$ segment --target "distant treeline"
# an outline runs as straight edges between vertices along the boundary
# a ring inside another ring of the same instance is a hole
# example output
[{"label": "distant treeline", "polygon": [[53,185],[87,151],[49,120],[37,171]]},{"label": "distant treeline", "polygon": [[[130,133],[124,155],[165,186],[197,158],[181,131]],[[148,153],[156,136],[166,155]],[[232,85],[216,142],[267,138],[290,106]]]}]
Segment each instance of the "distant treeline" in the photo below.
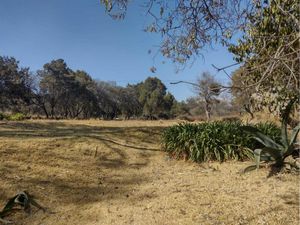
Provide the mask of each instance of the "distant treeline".
[{"label": "distant treeline", "polygon": [[[98,118],[107,119],[123,118],[124,119],[136,118],[153,119],[167,119],[187,115],[185,116],[201,114],[201,103],[196,98],[192,98],[184,102],[177,102],[173,95],[167,91],[166,86],[157,77],[148,77],[145,81],[133,85],[129,84],[125,87],[118,86],[113,82],[96,81],[88,74],[84,71],[79,70],[73,71],[62,59],[54,60],[44,65],[42,69],[32,73],[29,68],[20,68],[19,63],[14,57],[0,57],[0,111],[6,113],[22,113],[32,117],[63,119],[75,118],[80,119]],[[232,111],[232,105],[228,102],[224,101],[219,104],[223,104],[222,110],[227,112],[218,112],[217,107],[215,111],[219,115],[228,113]]]}]

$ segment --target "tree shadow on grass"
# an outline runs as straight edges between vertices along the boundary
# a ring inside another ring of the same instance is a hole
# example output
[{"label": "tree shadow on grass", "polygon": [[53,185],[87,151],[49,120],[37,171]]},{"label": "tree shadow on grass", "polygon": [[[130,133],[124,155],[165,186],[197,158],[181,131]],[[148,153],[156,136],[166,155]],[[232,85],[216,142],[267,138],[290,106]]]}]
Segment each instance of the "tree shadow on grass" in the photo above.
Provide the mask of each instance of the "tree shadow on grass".
[{"label": "tree shadow on grass", "polygon": [[[5,158],[11,163],[18,167],[0,171],[3,176],[0,177],[0,188],[1,182],[6,181],[6,187],[15,188],[6,191],[2,189],[0,197],[1,202],[6,200],[6,198],[16,191],[26,190],[31,194],[35,195],[40,203],[54,211],[56,207],[67,205],[81,205],[116,199],[120,199],[126,201],[132,190],[142,183],[147,182],[149,178],[144,174],[137,175],[139,170],[147,165],[153,151],[160,150],[152,147],[157,141],[157,137],[163,128],[157,127],[100,127],[84,125],[71,125],[58,122],[43,123],[33,122],[29,123],[8,123],[0,126],[0,137],[10,139],[19,138],[26,141],[34,142],[34,140],[42,137],[48,140],[38,145],[43,149],[27,149],[29,145],[23,146],[16,143],[16,148],[13,153],[8,150],[0,149],[1,157],[5,153]],[[87,152],[83,149],[69,150],[77,143],[83,142],[93,140],[92,145],[104,146],[97,154],[94,149]],[[132,159],[130,149],[141,150],[133,153],[138,159]],[[135,196],[131,198],[134,201],[139,201],[139,197]],[[6,169],[8,162],[3,161]],[[145,140],[141,144],[141,137]],[[14,175],[18,175],[17,179]]]},{"label": "tree shadow on grass", "polygon": [[[48,122],[43,123],[33,122],[28,123],[16,122],[11,122],[0,126],[0,137],[11,138],[39,138],[43,137],[48,138],[68,138],[85,137],[98,138],[102,137],[102,140],[104,140],[105,136],[113,136],[115,139],[113,140],[105,139],[108,141],[115,142],[115,144],[121,144],[114,140],[116,139],[126,140],[130,139],[134,144],[142,142],[150,144],[156,144],[156,138],[150,138],[153,137],[158,137],[161,133],[164,128],[162,127],[149,126],[147,127],[137,127],[139,126],[131,127],[108,127],[92,126],[80,124],[66,124],[62,122]],[[136,145],[127,145],[130,147],[134,148]],[[141,150],[146,150],[145,148],[141,147]],[[126,144],[123,145],[126,147]]]},{"label": "tree shadow on grass", "polygon": [[113,177],[105,177],[101,182],[95,183],[88,182],[84,179],[82,180],[78,178],[73,180],[68,181],[57,177],[52,179],[47,182],[40,179],[35,178],[29,179],[22,185],[31,187],[34,186],[44,187],[45,190],[42,194],[40,193],[42,201],[48,201],[57,203],[58,205],[71,204],[90,204],[96,202],[100,202],[104,200],[113,199],[125,199],[127,193],[131,192],[132,188],[131,187],[142,182],[146,182],[145,178],[135,176],[133,177],[123,177],[117,179]]},{"label": "tree shadow on grass", "polygon": [[[129,164],[125,162],[122,152],[118,157],[111,158],[99,157],[89,164],[82,166],[75,164],[77,163],[70,164],[70,159],[64,159],[66,165],[58,164],[47,167],[44,162],[34,161],[29,163],[31,168],[35,168],[44,165],[44,170],[40,170],[36,173],[32,173],[32,170],[21,170],[18,168],[1,170],[0,184],[4,180],[10,187],[14,187],[15,192],[25,190],[34,195],[41,204],[55,212],[55,207],[58,207],[71,204],[80,207],[85,204],[90,204],[95,202],[99,202],[107,200],[120,199],[126,199],[135,186],[148,181],[147,176],[136,176],[136,173],[127,173],[123,171],[136,170],[147,165],[147,160],[143,163]],[[1,189],[0,196],[1,203],[7,200],[11,196],[12,190]],[[62,174],[57,174],[50,168],[56,168],[62,166]],[[61,157],[53,154],[50,158],[48,154],[48,159],[52,164],[51,160],[57,160]],[[20,162],[21,167],[29,162]],[[118,151],[116,148],[111,151]],[[67,169],[68,173],[64,173]],[[17,175],[18,179],[14,176]]]},{"label": "tree shadow on grass", "polygon": [[[143,182],[147,182],[147,179],[138,176],[130,177],[123,177],[121,178],[107,177],[99,183],[92,183],[80,178],[70,180],[62,179],[57,177],[49,180],[44,180],[40,178],[28,178],[22,182],[22,190],[26,190],[29,194],[33,195],[35,200],[43,207],[47,209],[46,214],[38,214],[38,217],[52,217],[52,214],[62,215],[66,214],[65,207],[69,206],[76,209],[75,213],[80,213],[80,210],[85,208],[85,205],[90,205],[96,203],[104,204],[106,202],[117,200],[127,202],[129,198],[131,202],[138,202],[139,198],[131,195],[134,186]],[[17,215],[13,214],[4,218],[22,224],[27,219],[28,215],[22,213]],[[1,208],[7,203],[8,199],[14,196],[16,192],[12,194],[12,192],[8,193],[5,191],[0,191],[1,201]],[[106,203],[106,206],[109,207],[110,203]]]},{"label": "tree shadow on grass", "polygon": [[138,150],[153,151],[162,151],[158,148],[154,148],[139,146],[132,145],[121,143],[111,139],[108,139],[100,137],[94,136],[95,137],[87,136],[90,138],[96,139],[96,140],[104,142],[108,142],[119,146],[130,148]]}]

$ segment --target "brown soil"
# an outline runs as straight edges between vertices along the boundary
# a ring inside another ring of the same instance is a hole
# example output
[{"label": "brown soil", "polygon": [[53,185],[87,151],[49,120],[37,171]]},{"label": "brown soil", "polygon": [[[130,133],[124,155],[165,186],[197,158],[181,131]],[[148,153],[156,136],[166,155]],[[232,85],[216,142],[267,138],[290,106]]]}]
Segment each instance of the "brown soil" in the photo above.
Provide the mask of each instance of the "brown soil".
[{"label": "brown soil", "polygon": [[0,207],[4,206],[8,199],[20,191],[25,190],[34,195],[37,201],[49,210],[45,213],[35,210],[29,215],[20,210],[5,218],[19,224],[42,225],[56,224],[78,225],[107,224],[165,225],[186,224],[299,224],[299,176],[294,174],[280,174],[268,178],[269,169],[263,169],[242,175],[238,172],[252,163],[235,162],[200,164],[173,160],[160,150],[159,139],[163,127],[175,123],[162,121],[114,121],[110,122],[96,121],[29,121],[25,122],[10,122],[0,124]]}]

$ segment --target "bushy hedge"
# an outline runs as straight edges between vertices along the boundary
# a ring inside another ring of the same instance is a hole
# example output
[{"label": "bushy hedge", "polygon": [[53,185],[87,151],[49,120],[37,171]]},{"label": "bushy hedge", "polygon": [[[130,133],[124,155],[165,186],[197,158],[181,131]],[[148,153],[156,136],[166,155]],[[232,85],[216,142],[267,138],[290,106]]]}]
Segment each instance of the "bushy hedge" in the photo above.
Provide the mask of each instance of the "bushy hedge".
[{"label": "bushy hedge", "polygon": [[10,115],[8,114],[0,113],[0,120],[4,120],[17,121],[25,120],[26,119],[26,115],[22,113],[18,113],[10,114]]},{"label": "bushy hedge", "polygon": [[[162,143],[163,149],[175,157],[187,157],[193,161],[197,162],[214,161],[216,160],[221,162],[229,159],[242,160],[252,158],[253,154],[251,149],[263,147],[258,142],[252,139],[250,135],[241,130],[242,123],[239,121],[234,122],[224,121],[217,121],[215,122],[208,122],[195,124],[189,123],[182,123],[165,129],[162,136]],[[272,137],[279,138],[280,136],[280,130],[274,123],[260,123],[255,126],[264,133]]]},{"label": "bushy hedge", "polygon": [[12,114],[8,116],[8,120],[14,121],[18,121],[25,120],[26,119],[26,115],[22,113],[14,113],[16,114]]}]

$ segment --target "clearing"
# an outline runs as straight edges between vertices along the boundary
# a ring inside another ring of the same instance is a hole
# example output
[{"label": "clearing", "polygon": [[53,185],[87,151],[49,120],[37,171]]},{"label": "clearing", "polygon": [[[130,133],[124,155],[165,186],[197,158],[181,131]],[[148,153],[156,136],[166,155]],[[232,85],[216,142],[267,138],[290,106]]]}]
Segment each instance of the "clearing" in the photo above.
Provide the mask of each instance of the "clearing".
[{"label": "clearing", "polygon": [[160,133],[164,127],[176,123],[176,121],[101,121],[94,120],[81,121],[43,121],[8,122],[0,124],[0,207],[2,208],[10,197],[14,196],[19,191],[26,190],[36,197],[36,201],[50,210],[45,213],[34,209],[30,216],[19,210],[7,218],[19,224],[41,225],[58,224],[74,225],[111,224],[121,225],[126,224],[135,225],[216,224],[299,224],[299,175],[281,174],[267,178],[269,169],[265,169],[242,175],[238,171],[253,163],[249,162],[235,162],[198,164],[173,160],[160,150]]}]

